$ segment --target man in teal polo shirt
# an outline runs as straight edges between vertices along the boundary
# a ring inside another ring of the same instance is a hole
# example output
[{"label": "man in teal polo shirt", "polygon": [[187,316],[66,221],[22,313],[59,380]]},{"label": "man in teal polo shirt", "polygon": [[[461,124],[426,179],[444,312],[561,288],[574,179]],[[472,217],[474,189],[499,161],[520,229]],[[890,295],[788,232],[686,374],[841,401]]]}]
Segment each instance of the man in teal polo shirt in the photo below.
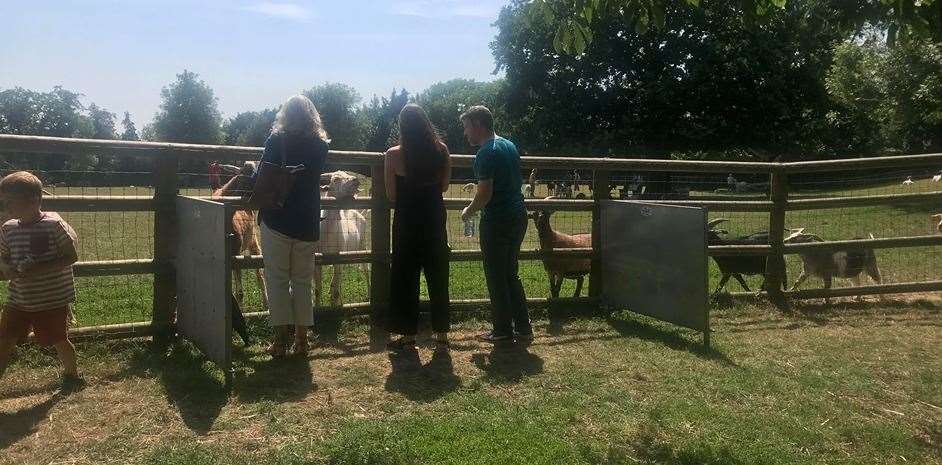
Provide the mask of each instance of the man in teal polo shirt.
[{"label": "man in teal polo shirt", "polygon": [[492,305],[492,318],[493,330],[479,338],[489,342],[505,341],[515,338],[519,341],[532,341],[533,334],[527,311],[525,293],[518,275],[518,256],[526,232],[528,220],[521,191],[522,181],[519,164],[520,156],[514,144],[508,140],[496,135],[492,113],[485,106],[474,106],[461,115],[465,135],[471,145],[480,147],[475,157],[474,172],[478,182],[475,196],[471,204],[462,211],[462,220],[469,220],[478,210],[482,211],[480,226],[480,246],[483,254],[485,276]]}]

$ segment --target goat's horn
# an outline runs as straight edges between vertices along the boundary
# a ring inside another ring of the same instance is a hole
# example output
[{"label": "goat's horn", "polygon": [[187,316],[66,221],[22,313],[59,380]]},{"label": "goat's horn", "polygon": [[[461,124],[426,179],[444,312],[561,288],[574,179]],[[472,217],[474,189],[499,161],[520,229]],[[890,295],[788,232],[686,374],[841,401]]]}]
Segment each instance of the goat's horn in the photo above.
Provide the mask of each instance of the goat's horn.
[{"label": "goat's horn", "polygon": [[718,218],[708,222],[707,226],[709,227],[707,228],[712,228],[721,223],[730,221],[728,220],[730,219],[722,218]]}]

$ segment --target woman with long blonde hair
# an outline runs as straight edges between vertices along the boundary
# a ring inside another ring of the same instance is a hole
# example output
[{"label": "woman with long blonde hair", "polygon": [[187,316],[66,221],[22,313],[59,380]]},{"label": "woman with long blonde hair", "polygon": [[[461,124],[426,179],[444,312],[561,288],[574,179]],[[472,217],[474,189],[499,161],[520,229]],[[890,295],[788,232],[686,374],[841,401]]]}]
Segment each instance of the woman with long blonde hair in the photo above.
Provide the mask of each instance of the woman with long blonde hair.
[{"label": "woman with long blonde hair", "polygon": [[262,161],[283,166],[297,166],[297,176],[282,208],[260,210],[260,231],[270,312],[270,323],[274,330],[274,339],[268,351],[275,358],[285,356],[292,328],[294,328],[293,354],[306,354],[308,350],[307,329],[313,325],[312,290],[315,243],[319,238],[320,208],[319,179],[325,165],[329,142],[318,112],[313,103],[304,95],[295,95],[283,104],[277,115],[270,135],[266,141]]}]

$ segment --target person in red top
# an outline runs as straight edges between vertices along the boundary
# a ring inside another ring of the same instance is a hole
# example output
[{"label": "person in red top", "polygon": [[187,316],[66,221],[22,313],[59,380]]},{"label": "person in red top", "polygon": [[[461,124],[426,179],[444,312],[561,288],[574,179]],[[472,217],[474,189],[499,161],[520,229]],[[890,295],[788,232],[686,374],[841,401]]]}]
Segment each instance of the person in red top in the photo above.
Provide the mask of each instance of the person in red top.
[{"label": "person in red top", "polygon": [[44,212],[40,209],[42,197],[42,183],[35,175],[22,171],[13,173],[0,180],[0,195],[6,207],[6,213],[12,218],[0,227],[0,277],[10,280],[6,305],[0,318],[0,378],[7,367],[16,344],[24,339],[32,329],[39,344],[54,347],[63,366],[63,390],[71,390],[84,384],[78,373],[75,349],[69,340],[67,331],[71,304],[76,300],[72,266],[78,260],[75,245],[77,237],[72,227],[54,212]]},{"label": "person in red top", "polygon": [[211,189],[215,191],[222,187],[221,177],[222,169],[221,165],[215,159],[209,166],[209,181]]}]

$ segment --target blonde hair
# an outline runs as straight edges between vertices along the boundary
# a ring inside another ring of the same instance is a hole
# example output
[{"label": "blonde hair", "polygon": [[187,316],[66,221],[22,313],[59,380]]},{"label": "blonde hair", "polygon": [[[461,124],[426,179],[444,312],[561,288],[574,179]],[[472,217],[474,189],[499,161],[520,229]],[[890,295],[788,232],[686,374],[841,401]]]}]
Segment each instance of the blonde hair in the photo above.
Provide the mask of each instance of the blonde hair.
[{"label": "blonde hair", "polygon": [[0,181],[0,193],[19,195],[27,195],[33,197],[42,197],[43,193],[43,186],[41,180],[31,173],[24,171],[20,171],[9,174]]},{"label": "blonde hair", "polygon": [[320,115],[315,106],[305,95],[295,95],[282,105],[276,116],[272,129],[272,134],[280,134],[289,133],[314,136],[319,138],[325,142],[329,142],[328,136],[323,127]]}]

